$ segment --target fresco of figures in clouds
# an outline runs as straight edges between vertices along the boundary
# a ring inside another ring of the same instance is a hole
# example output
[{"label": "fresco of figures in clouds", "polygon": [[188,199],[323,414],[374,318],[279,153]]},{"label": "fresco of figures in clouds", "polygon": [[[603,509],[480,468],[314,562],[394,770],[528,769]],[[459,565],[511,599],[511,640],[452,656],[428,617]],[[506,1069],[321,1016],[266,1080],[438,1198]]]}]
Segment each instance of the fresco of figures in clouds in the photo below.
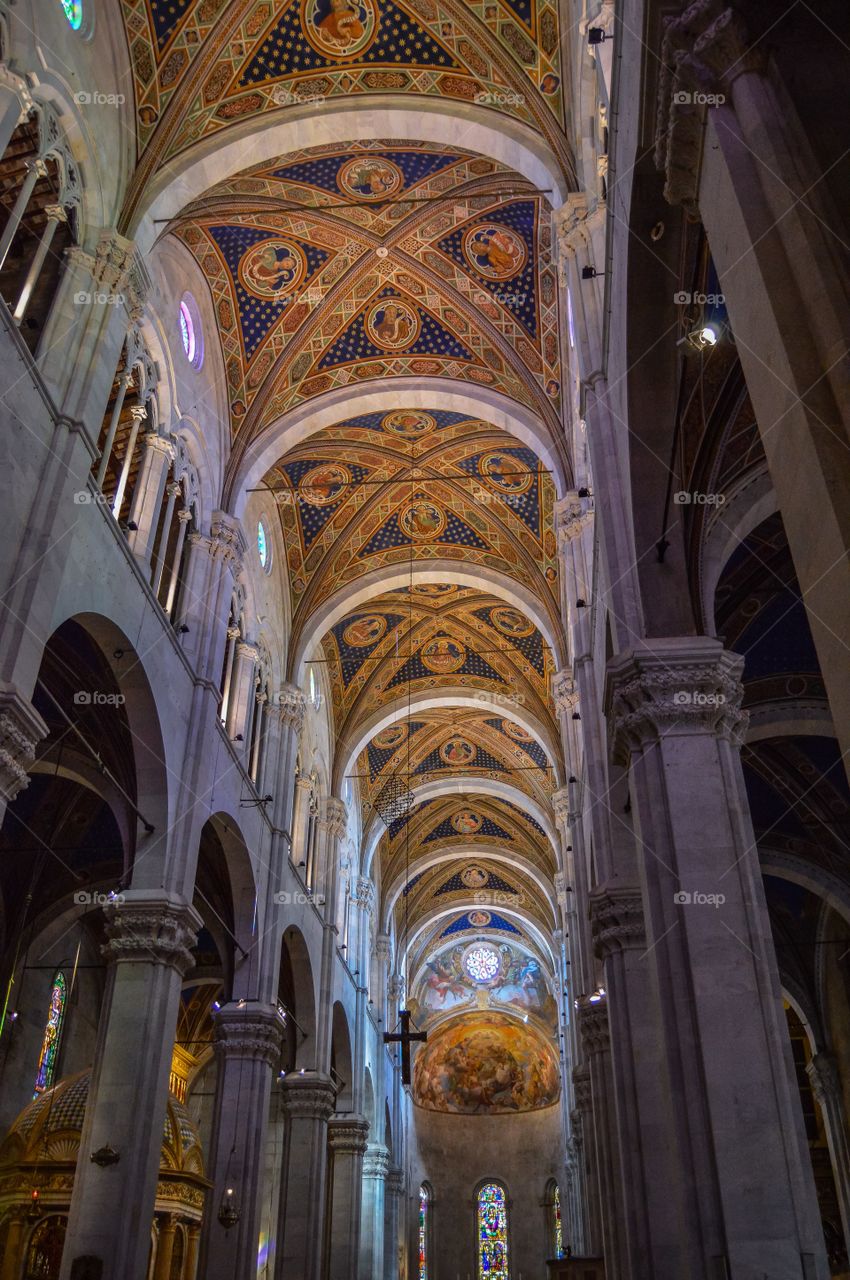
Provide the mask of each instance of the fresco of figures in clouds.
[{"label": "fresco of figures in clouds", "polygon": [[512,1016],[487,1012],[453,1019],[436,1030],[415,1058],[412,1096],[417,1105],[428,1110],[466,1114],[491,1114],[516,1113],[540,1109],[554,1104],[559,1098],[558,1066],[553,1046],[538,1032]]}]

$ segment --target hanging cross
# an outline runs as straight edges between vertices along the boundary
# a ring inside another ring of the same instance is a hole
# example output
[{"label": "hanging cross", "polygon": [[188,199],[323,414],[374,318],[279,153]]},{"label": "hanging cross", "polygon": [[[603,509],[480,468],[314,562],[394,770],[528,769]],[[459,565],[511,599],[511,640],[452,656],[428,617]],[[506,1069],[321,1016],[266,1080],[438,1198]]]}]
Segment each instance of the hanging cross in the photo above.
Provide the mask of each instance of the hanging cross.
[{"label": "hanging cross", "polygon": [[402,1082],[408,1085],[411,1081],[411,1068],[410,1045],[414,1042],[426,1042],[428,1033],[422,1032],[411,1032],[410,1027],[411,1014],[409,1010],[403,1009],[399,1011],[400,1033],[384,1033],[383,1039],[385,1043],[399,1042],[401,1046]]}]

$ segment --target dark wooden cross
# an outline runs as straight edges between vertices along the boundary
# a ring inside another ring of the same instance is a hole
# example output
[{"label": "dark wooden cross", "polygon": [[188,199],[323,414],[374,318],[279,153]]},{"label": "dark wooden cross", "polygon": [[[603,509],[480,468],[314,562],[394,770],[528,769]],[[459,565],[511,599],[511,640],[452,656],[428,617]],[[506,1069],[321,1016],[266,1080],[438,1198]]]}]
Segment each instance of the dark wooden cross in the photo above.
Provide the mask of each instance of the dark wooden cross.
[{"label": "dark wooden cross", "polygon": [[399,1013],[400,1033],[384,1033],[383,1039],[385,1043],[400,1042],[401,1048],[402,1082],[408,1085],[411,1081],[411,1068],[410,1045],[414,1042],[426,1042],[428,1033],[422,1032],[411,1032],[410,1027],[411,1014],[409,1010],[403,1008]]}]

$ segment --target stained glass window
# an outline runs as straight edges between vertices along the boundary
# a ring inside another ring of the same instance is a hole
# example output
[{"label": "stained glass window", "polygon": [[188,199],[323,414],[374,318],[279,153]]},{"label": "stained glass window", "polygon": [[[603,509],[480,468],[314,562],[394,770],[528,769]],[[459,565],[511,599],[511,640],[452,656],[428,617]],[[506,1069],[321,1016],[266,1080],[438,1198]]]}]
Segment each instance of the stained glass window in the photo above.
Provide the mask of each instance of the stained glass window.
[{"label": "stained glass window", "polygon": [[500,965],[499,954],[493,947],[482,944],[469,950],[464,959],[464,965],[468,974],[474,981],[482,983],[492,980],[499,970]]},{"label": "stained glass window", "polygon": [[49,1088],[53,1084],[57,1057],[67,1001],[67,985],[64,973],[60,971],[55,975],[51,991],[50,1003],[39,1060],[35,1086],[35,1096]]},{"label": "stained glass window", "polygon": [[267,566],[269,556],[269,552],[266,532],[262,521],[259,521],[257,531],[257,545],[260,564],[264,570]]},{"label": "stained glass window", "polygon": [[564,1257],[563,1236],[560,1194],[560,1189],[556,1183],[553,1190],[553,1217],[554,1231],[555,1257],[560,1258]]},{"label": "stained glass window", "polygon": [[72,29],[76,31],[81,28],[83,15],[82,8],[82,0],[61,0],[63,10],[66,18]]},{"label": "stained glass window", "polygon": [[419,1192],[419,1214],[418,1243],[419,1259],[418,1280],[428,1280],[429,1275],[428,1238],[429,1223],[428,1219],[429,1207],[429,1194],[427,1189],[423,1184]]},{"label": "stained glass window", "polygon": [[504,1189],[498,1184],[490,1183],[483,1186],[478,1193],[477,1206],[478,1266],[478,1280],[509,1280],[507,1225],[507,1207]]},{"label": "stained glass window", "polygon": [[179,319],[182,343],[184,351],[190,363],[194,363],[196,345],[193,319],[189,308],[185,300],[180,302],[179,311]]}]

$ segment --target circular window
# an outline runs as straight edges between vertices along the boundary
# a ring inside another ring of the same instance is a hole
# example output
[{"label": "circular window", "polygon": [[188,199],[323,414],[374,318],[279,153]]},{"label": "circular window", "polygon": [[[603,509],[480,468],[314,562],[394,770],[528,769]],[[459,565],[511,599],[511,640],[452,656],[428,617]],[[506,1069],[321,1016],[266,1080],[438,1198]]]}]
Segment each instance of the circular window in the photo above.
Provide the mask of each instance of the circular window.
[{"label": "circular window", "polygon": [[185,356],[193,367],[200,368],[203,360],[203,352],[201,322],[197,306],[191,294],[185,293],[180,302],[178,311],[181,341]]},{"label": "circular window", "polygon": [[83,18],[82,0],[61,0],[63,10],[66,18],[69,24],[74,31],[78,31],[81,29]]},{"label": "circular window", "polygon": [[271,565],[271,549],[263,522],[259,520],[257,528],[257,547],[260,564],[264,571],[269,572]]},{"label": "circular window", "polygon": [[500,967],[500,956],[494,947],[484,944],[476,944],[464,955],[463,964],[468,976],[477,983],[485,983],[490,981],[498,974]]}]

